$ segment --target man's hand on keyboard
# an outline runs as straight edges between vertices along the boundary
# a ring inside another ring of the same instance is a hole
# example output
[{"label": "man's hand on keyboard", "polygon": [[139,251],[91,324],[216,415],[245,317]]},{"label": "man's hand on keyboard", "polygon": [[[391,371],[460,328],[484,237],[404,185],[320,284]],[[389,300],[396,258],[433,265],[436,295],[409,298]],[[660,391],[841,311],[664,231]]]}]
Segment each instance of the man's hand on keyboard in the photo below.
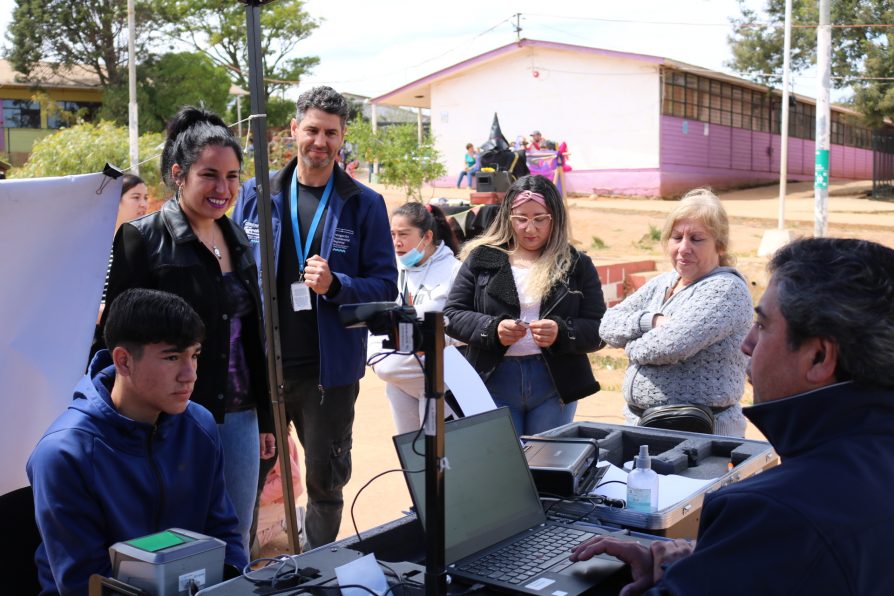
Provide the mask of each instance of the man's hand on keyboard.
[{"label": "man's hand on keyboard", "polygon": [[649,547],[630,540],[625,540],[604,536],[598,536],[581,543],[572,549],[570,560],[575,561],[586,560],[600,554],[606,554],[614,556],[628,564],[634,581],[621,591],[621,596],[639,596],[660,580],[667,565],[690,554],[695,546],[691,542],[681,540],[652,542]]}]

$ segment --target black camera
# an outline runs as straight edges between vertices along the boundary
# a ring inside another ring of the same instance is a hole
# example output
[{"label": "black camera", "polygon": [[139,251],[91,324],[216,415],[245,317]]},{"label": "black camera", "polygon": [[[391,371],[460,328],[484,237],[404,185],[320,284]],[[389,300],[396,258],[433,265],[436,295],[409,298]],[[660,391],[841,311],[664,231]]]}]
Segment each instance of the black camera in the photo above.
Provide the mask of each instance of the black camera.
[{"label": "black camera", "polygon": [[409,353],[422,350],[422,334],[419,321],[416,316],[415,308],[411,306],[402,306],[392,302],[372,302],[368,303],[350,304],[339,306],[339,318],[343,326],[347,328],[368,328],[372,335],[387,335],[389,339],[382,343],[384,347],[404,353]]}]

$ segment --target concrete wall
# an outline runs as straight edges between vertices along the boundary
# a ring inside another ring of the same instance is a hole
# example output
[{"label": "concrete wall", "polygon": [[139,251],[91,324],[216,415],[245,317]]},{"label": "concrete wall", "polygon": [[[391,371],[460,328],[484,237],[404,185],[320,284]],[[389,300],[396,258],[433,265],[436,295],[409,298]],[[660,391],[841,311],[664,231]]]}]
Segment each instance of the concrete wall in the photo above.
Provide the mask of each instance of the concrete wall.
[{"label": "concrete wall", "polygon": [[587,183],[578,191],[576,180],[596,170],[636,171],[657,169],[659,165],[659,81],[657,65],[620,57],[612,57],[529,46],[522,51],[471,67],[435,84],[432,89],[431,123],[436,145],[449,172],[443,183],[453,183],[463,166],[464,145],[469,142],[479,145],[487,140],[494,112],[498,113],[503,133],[511,143],[517,135],[529,135],[536,128],[548,139],[568,144],[573,171],[568,175],[569,190],[588,193]]},{"label": "concrete wall", "polygon": [[[667,196],[679,194],[695,186],[708,185],[720,188],[758,182],[778,181],[781,139],[779,135],[693,121],[665,115],[661,117],[661,169],[660,194]],[[830,152],[830,175],[835,178],[854,179],[867,179],[872,177],[872,150],[833,145]],[[787,178],[797,180],[812,180],[814,172],[815,140],[790,137],[788,143]]]}]

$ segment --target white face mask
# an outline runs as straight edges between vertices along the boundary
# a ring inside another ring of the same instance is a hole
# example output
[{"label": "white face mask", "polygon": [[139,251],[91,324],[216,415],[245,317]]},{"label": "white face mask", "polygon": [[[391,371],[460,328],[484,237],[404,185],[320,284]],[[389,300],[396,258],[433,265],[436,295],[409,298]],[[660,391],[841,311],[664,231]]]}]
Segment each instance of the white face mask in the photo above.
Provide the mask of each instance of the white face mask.
[{"label": "white face mask", "polygon": [[399,256],[399,261],[404,268],[410,268],[416,266],[424,257],[424,252],[420,251],[419,247],[425,240],[423,239],[412,249],[404,254]]}]

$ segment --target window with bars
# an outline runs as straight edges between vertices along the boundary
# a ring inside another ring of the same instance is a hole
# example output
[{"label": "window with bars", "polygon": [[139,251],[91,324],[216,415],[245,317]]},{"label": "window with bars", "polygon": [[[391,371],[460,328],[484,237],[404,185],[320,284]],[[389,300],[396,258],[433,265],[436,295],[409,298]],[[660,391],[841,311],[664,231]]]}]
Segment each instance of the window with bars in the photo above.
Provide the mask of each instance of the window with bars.
[{"label": "window with bars", "polygon": [[[663,102],[663,114],[743,129],[781,134],[781,96],[689,73],[666,69],[663,72],[664,85]],[[831,143],[866,148],[871,148],[871,130],[861,125],[856,117],[833,111],[831,121]],[[815,139],[815,106],[792,100],[789,111],[789,136],[802,139]]]}]

